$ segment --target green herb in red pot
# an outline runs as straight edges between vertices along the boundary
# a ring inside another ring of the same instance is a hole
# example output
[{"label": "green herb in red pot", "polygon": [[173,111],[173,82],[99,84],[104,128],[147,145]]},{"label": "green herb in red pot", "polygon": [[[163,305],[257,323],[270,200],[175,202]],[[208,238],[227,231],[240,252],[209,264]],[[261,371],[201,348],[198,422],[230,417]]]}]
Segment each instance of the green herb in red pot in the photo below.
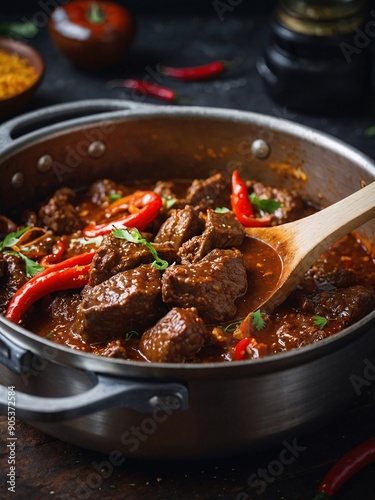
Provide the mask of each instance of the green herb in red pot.
[{"label": "green herb in red pot", "polygon": [[57,7],[52,14],[49,23],[49,31],[52,39],[60,52],[78,66],[89,69],[99,69],[117,63],[125,56],[135,37],[136,28],[134,19],[128,10],[115,3],[100,0],[96,1],[88,0],[74,0],[62,6]]}]

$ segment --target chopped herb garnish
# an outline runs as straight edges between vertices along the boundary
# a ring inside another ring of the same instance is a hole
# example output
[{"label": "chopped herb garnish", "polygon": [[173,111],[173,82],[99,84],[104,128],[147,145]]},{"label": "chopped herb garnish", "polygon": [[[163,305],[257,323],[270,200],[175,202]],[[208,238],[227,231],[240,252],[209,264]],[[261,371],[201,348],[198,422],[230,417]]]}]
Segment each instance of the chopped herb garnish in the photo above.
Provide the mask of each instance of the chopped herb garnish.
[{"label": "chopped herb garnish", "polygon": [[50,338],[54,336],[56,332],[52,330],[53,331],[49,332],[46,336],[45,334],[45,338],[49,339]]},{"label": "chopped herb garnish", "polygon": [[216,207],[214,211],[217,213],[224,213],[231,212],[229,211],[231,210],[226,207]]},{"label": "chopped herb garnish", "polygon": [[265,326],[265,321],[263,318],[263,314],[260,309],[257,310],[251,313],[252,324],[255,326],[258,331],[262,330]]},{"label": "chopped herb garnish", "polygon": [[323,329],[324,329],[328,321],[327,319],[321,316],[315,315],[314,317],[313,315],[314,325],[319,327],[321,331]]},{"label": "chopped herb garnish", "polygon": [[135,337],[139,337],[140,335],[138,331],[133,330],[131,331],[130,331],[125,334],[124,341],[127,342],[131,340],[131,338]]},{"label": "chopped herb garnish", "polygon": [[27,257],[20,252],[11,251],[7,251],[6,253],[14,255],[18,255],[20,258],[24,260],[25,264],[26,275],[29,279],[30,278],[36,275],[45,269],[44,267],[38,264],[38,263]]},{"label": "chopped herb garnish", "polygon": [[267,213],[271,214],[275,212],[276,210],[282,206],[282,203],[274,200],[268,199],[261,199],[257,197],[255,193],[252,193],[249,195],[249,199],[252,205],[256,206],[260,210]]},{"label": "chopped herb garnish", "polygon": [[0,35],[3,36],[33,38],[38,32],[38,28],[36,24],[32,21],[28,21],[23,23],[13,22],[4,22],[0,23]]},{"label": "chopped herb garnish", "polygon": [[109,202],[112,203],[117,200],[121,198],[121,195],[117,193],[111,193],[109,196]]},{"label": "chopped herb garnish", "polygon": [[177,199],[176,198],[172,198],[162,197],[163,207],[168,210],[172,208],[175,204],[177,201]]},{"label": "chopped herb garnish", "polygon": [[242,320],[241,320],[234,322],[222,327],[223,331],[229,332],[233,332],[237,330],[239,325],[241,324]]},{"label": "chopped herb garnish", "polygon": [[17,244],[21,236],[31,228],[28,226],[24,228],[14,232],[9,233],[5,238],[0,244],[0,251],[1,251],[5,248],[10,248]]},{"label": "chopped herb garnish", "polygon": [[147,248],[155,259],[152,265],[157,269],[161,270],[165,270],[169,265],[167,261],[160,258],[152,244],[150,243],[144,238],[142,236],[138,229],[134,228],[128,229],[130,230],[125,229],[115,228],[112,232],[113,236],[120,239],[124,239],[132,243],[141,244]]}]

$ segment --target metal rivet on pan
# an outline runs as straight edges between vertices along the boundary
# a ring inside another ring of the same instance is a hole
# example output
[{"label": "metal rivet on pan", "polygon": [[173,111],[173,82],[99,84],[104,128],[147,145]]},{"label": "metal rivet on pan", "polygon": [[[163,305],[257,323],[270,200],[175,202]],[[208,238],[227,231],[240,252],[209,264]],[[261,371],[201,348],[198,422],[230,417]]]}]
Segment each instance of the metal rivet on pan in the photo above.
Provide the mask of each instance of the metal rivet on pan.
[{"label": "metal rivet on pan", "polygon": [[14,174],[11,179],[11,185],[13,189],[19,189],[23,186],[24,182],[24,175],[20,172],[18,172]]},{"label": "metal rivet on pan", "polygon": [[178,410],[181,406],[181,399],[176,395],[167,395],[163,396],[154,396],[148,400],[151,407],[155,408],[158,407],[165,408],[173,410]]},{"label": "metal rivet on pan", "polygon": [[53,164],[53,158],[49,155],[47,154],[40,157],[37,163],[37,167],[36,167],[39,172],[42,173],[48,172],[51,168]]},{"label": "metal rivet on pan", "polygon": [[94,141],[89,145],[88,149],[88,153],[91,158],[98,158],[103,155],[106,150],[106,148],[105,144],[101,141]]},{"label": "metal rivet on pan", "polygon": [[251,151],[254,156],[259,159],[264,159],[268,157],[270,153],[270,147],[268,143],[261,139],[257,139],[252,143],[251,147]]}]

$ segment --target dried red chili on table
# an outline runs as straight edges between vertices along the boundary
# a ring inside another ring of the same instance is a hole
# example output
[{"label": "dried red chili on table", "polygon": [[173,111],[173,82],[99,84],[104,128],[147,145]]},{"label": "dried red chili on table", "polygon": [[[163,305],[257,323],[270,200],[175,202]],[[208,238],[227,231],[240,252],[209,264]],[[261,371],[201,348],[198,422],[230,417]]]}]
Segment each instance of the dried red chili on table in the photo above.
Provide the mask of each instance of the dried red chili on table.
[{"label": "dried red chili on table", "polygon": [[324,478],[319,487],[319,493],[314,498],[314,500],[330,500],[348,480],[357,472],[366,466],[375,461],[375,437],[364,442],[345,454],[333,465]]},{"label": "dried red chili on table", "polygon": [[183,80],[204,80],[212,78],[219,75],[223,73],[227,67],[227,63],[219,60],[204,65],[192,67],[179,68],[162,65],[158,66],[158,70],[164,75]]},{"label": "dried red chili on table", "polygon": [[123,80],[115,80],[108,82],[108,86],[113,87],[122,87],[135,90],[139,92],[144,95],[150,96],[170,102],[177,102],[179,98],[178,94],[171,88],[147,82],[143,80],[133,79],[127,79]]}]

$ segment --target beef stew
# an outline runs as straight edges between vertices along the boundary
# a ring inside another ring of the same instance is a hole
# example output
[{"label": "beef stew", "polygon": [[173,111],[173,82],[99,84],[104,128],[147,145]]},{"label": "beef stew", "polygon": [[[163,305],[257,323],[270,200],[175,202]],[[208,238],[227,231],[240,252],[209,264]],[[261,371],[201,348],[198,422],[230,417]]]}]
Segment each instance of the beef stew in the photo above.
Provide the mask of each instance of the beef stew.
[{"label": "beef stew", "polygon": [[[257,295],[273,289],[280,273],[281,263],[275,251],[262,242],[246,237],[244,229],[232,210],[230,182],[220,173],[204,179],[123,185],[107,179],[99,180],[83,192],[75,192],[68,188],[59,189],[50,199],[13,218],[8,213],[1,228],[3,235],[0,257],[0,311],[8,317],[20,291],[34,280],[52,282],[51,273],[56,273],[54,265],[84,255],[86,260],[75,267],[77,272],[63,287],[49,288],[28,307],[20,321],[29,330],[54,342],[97,355],[150,362],[194,363],[251,359],[299,348],[335,334],[373,311],[375,304],[375,262],[354,235],[348,235],[326,252],[308,272],[300,284],[283,304],[270,312],[254,311],[249,339],[243,349],[238,348],[242,339],[241,320],[257,302]],[[253,180],[245,182],[257,220],[266,218],[272,226],[310,215],[316,209],[293,190],[269,186]],[[263,204],[259,200],[273,201],[272,210]]]}]

